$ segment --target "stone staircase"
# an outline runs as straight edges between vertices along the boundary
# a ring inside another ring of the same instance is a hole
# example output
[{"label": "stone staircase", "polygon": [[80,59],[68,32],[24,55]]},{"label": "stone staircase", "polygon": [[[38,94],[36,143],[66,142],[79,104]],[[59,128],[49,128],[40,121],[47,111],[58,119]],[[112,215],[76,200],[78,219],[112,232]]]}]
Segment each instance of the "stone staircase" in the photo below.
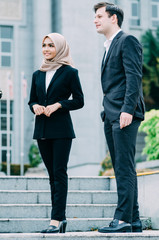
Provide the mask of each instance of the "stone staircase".
[{"label": "stone staircase", "polygon": [[[87,239],[96,240],[101,238],[114,240],[119,239],[123,240],[132,239],[132,235],[136,240],[145,239],[149,239],[149,237],[155,240],[159,239],[159,233],[152,231],[146,231],[137,235],[133,233],[125,234],[101,234],[95,231],[91,231],[109,223],[112,219],[117,201],[117,195],[115,191],[110,191],[110,177],[69,177],[69,190],[67,203],[67,218],[68,222],[66,234],[41,234],[40,231],[48,226],[50,219],[50,212],[51,210],[49,184],[48,177],[10,177],[0,177],[0,240],[9,239],[17,240],[26,239],[28,240],[57,238],[62,239],[85,240]],[[146,218],[142,218],[144,228],[149,227],[150,221]]]}]

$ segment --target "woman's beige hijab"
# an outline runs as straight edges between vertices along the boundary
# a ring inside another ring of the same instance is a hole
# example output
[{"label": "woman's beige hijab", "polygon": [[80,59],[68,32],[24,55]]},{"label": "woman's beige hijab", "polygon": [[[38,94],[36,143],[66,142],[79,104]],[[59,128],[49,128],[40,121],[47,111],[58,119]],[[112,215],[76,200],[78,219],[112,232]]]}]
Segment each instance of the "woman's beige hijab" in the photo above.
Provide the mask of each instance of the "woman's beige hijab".
[{"label": "woman's beige hijab", "polygon": [[40,70],[44,72],[52,70],[56,70],[62,66],[63,65],[69,65],[73,67],[73,64],[72,59],[70,55],[70,52],[69,47],[65,39],[61,34],[55,33],[51,33],[47,35],[43,38],[42,44],[46,38],[49,37],[53,42],[55,46],[56,50],[56,55],[53,59],[49,60],[43,59],[42,66],[41,64]]}]

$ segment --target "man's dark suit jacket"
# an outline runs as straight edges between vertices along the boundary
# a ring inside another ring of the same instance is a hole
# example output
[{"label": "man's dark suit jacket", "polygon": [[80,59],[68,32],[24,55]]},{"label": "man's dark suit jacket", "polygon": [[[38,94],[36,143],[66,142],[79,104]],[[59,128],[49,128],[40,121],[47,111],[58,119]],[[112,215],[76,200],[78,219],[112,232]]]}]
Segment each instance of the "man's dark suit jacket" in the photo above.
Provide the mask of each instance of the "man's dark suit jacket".
[{"label": "man's dark suit jacket", "polygon": [[[58,69],[52,79],[46,93],[45,83],[45,79],[46,73],[39,70],[33,73],[29,104],[31,110],[34,114],[33,108],[32,108],[34,104],[38,104],[43,106],[47,106],[59,102],[63,107],[59,109],[56,112],[52,113],[50,117],[48,117],[43,114],[39,116],[36,116],[34,133],[33,138],[35,139],[48,138],[46,139],[63,138],[74,138],[75,136],[71,119],[69,111],[78,109],[83,107],[84,103],[82,90],[78,75],[78,71],[76,69],[69,66],[64,65]],[[69,99],[71,95],[72,95],[72,99]]]},{"label": "man's dark suit jacket", "polygon": [[104,95],[103,103],[104,107],[105,116],[111,121],[117,120],[119,117],[121,112],[125,112],[131,114],[136,117],[142,120],[144,119],[144,113],[145,109],[142,90],[142,48],[140,44],[136,38],[130,35],[125,34],[123,31],[120,31],[113,40],[108,51],[105,62],[102,66],[102,73],[101,77],[102,87]]}]

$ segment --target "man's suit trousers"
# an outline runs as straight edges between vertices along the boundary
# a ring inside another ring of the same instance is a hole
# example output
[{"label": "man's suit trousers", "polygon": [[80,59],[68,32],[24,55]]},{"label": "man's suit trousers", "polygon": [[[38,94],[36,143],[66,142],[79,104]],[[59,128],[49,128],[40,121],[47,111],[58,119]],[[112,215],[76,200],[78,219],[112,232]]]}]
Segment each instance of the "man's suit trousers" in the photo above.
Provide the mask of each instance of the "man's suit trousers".
[{"label": "man's suit trousers", "polygon": [[135,158],[135,150],[137,133],[141,120],[136,118],[133,119],[132,123],[128,126],[120,130],[120,124],[119,119],[115,121],[111,122],[106,118],[104,124],[105,135],[110,153],[115,174],[117,186],[118,202],[114,217],[116,219],[122,220],[130,223],[139,219],[139,209],[137,200],[138,196],[137,183],[137,178],[136,174],[134,156]]}]

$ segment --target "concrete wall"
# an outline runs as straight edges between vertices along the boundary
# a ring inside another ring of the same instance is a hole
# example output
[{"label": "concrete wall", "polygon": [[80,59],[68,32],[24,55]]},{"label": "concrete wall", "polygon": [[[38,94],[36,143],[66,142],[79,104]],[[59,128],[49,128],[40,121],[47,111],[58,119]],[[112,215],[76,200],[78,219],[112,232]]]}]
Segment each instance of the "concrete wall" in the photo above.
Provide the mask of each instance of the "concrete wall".
[{"label": "concrete wall", "polygon": [[[155,174],[139,176],[138,177],[138,191],[139,199],[138,197],[139,202],[139,206],[140,214],[141,217],[150,217],[151,219],[152,225],[152,229],[158,229],[159,231],[159,199],[159,189],[158,185],[159,181],[159,174],[157,173]],[[116,190],[116,186],[115,179],[111,179],[110,182],[110,190]]]},{"label": "concrete wall", "polygon": [[159,174],[156,174],[152,175],[142,176],[138,177],[139,191],[139,201],[140,211],[142,216],[146,216],[151,217],[152,224],[152,228],[155,229],[159,229],[159,201],[158,203],[159,195],[159,190],[158,186],[159,180]]},{"label": "concrete wall", "polygon": [[[66,0],[68,1],[61,1],[61,32],[66,38],[70,46],[71,52],[75,67],[79,70],[79,74],[85,98],[85,105],[83,109],[71,112],[77,138],[73,141],[73,145],[69,165],[71,167],[68,172],[72,175],[76,174],[81,175],[98,175],[100,162],[104,159],[106,150],[105,141],[103,131],[103,125],[100,118],[100,112],[102,108],[102,94],[100,80],[100,69],[101,61],[104,51],[103,43],[105,39],[97,33],[93,22],[94,18],[93,5],[97,2],[93,0],[89,1],[82,0],[80,1]],[[77,167],[84,164],[81,170],[81,166],[77,171]]]},{"label": "concrete wall", "polygon": [[[14,163],[19,163],[20,161],[21,147],[20,149],[21,143],[21,127],[20,129],[21,121],[21,80],[22,82],[21,76],[21,72],[24,72],[27,82],[28,86],[30,86],[30,76],[33,69],[33,58],[30,54],[33,50],[33,35],[30,33],[33,32],[32,24],[33,18],[32,19],[33,14],[32,1],[30,0],[22,1],[22,18],[20,22],[14,26],[14,63],[15,74],[14,77],[14,124],[13,143],[14,155],[12,161]],[[31,136],[30,122],[31,120],[28,113],[27,100],[29,99],[25,99],[24,102],[24,162],[28,162],[28,150],[30,145],[30,141],[29,136]]]},{"label": "concrete wall", "polygon": [[16,163],[20,163],[20,155],[21,133],[20,124],[21,120],[20,115],[20,107],[21,101],[20,97],[21,87],[20,88],[21,80],[21,72],[23,71],[25,75],[27,82],[27,97],[24,101],[24,162],[28,162],[28,154],[29,148],[32,142],[33,128],[33,115],[30,111],[28,106],[28,102],[31,82],[32,78],[32,74],[35,69],[39,68],[42,60],[41,45],[42,38],[46,33],[51,31],[51,20],[48,13],[50,9],[50,0],[46,0],[44,6],[42,0],[34,0],[36,1],[28,0],[22,0],[22,19],[14,27],[14,67],[15,71],[14,82],[14,93],[15,91],[14,100],[14,127],[13,142],[14,156],[12,162]]}]

